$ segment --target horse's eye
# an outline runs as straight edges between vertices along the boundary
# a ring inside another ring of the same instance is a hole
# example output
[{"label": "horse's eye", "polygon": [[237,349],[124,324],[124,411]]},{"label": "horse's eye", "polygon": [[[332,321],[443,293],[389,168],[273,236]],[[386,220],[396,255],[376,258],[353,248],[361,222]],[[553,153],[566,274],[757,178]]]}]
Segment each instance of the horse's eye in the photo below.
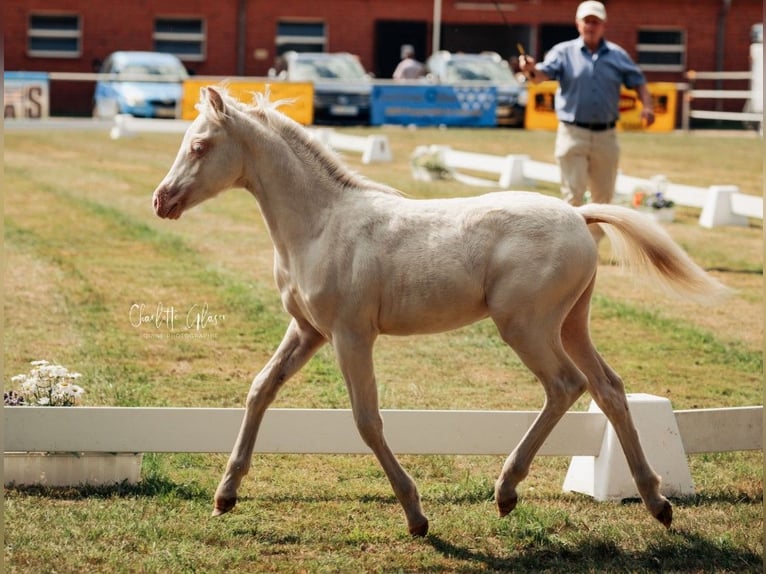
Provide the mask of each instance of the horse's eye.
[{"label": "horse's eye", "polygon": [[194,154],[201,155],[205,150],[205,146],[203,142],[201,141],[196,141],[191,144],[191,150]]}]

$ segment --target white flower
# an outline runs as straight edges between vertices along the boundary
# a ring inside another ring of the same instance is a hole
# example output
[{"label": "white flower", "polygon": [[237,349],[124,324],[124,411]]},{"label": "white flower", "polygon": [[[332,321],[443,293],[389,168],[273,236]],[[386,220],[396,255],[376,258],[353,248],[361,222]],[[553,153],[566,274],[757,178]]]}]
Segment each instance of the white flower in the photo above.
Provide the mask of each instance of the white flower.
[{"label": "white flower", "polygon": [[83,388],[71,382],[83,377],[80,373],[70,373],[65,367],[42,360],[31,362],[33,367],[27,375],[22,374],[14,376],[11,380],[16,383],[20,383],[21,393],[25,399],[27,404],[35,404],[43,406],[71,406],[76,404],[78,400],[85,392]]},{"label": "white flower", "polygon": [[68,374],[68,370],[62,366],[56,365],[49,365],[41,368],[47,377],[54,378],[65,378]]},{"label": "white flower", "polygon": [[36,391],[38,384],[38,380],[35,378],[27,378],[25,377],[22,383],[21,387],[24,392],[28,392],[32,393]]}]

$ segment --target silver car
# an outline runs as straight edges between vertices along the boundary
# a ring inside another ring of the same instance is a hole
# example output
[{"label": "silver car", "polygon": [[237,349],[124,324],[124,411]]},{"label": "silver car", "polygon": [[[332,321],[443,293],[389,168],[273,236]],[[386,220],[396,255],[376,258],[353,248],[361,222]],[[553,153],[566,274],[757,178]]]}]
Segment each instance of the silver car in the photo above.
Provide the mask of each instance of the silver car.
[{"label": "silver car", "polygon": [[281,69],[270,72],[271,77],[296,82],[311,82],[314,86],[314,123],[345,123],[368,124],[370,117],[371,75],[367,73],[357,57],[349,53],[297,52],[292,51],[282,54],[280,63]]},{"label": "silver car", "polygon": [[440,84],[482,84],[495,87],[497,91],[497,124],[503,126],[523,126],[527,96],[527,90],[515,77],[507,61],[495,52],[483,52],[478,54],[454,53],[440,51],[433,54],[426,62],[429,79]]}]

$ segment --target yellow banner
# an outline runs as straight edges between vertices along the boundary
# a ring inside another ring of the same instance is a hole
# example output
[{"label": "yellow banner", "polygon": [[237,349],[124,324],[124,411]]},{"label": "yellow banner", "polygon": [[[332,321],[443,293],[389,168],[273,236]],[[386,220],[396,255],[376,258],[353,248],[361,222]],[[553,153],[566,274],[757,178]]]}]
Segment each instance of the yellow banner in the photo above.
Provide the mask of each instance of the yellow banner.
[{"label": "yellow banner", "polygon": [[252,80],[228,80],[224,81],[220,78],[192,78],[184,81],[181,109],[181,119],[192,120],[198,115],[195,105],[199,100],[200,88],[208,86],[224,85],[231,96],[249,104],[253,99],[253,92],[263,92],[267,85],[270,89],[270,97],[272,101],[283,99],[293,99],[294,101],[279,108],[281,112],[301,124],[308,125],[313,124],[313,84],[309,83],[274,82]]},{"label": "yellow banner", "polygon": [[[674,83],[649,83],[647,86],[652,97],[655,116],[655,123],[648,128],[642,125],[640,117],[642,105],[635,91],[623,88],[620,95],[618,129],[628,131],[669,132],[674,130],[676,121],[677,90]],[[557,130],[558,122],[555,112],[554,101],[558,83],[554,81],[549,81],[538,84],[528,84],[528,101],[525,117],[525,129]]]}]

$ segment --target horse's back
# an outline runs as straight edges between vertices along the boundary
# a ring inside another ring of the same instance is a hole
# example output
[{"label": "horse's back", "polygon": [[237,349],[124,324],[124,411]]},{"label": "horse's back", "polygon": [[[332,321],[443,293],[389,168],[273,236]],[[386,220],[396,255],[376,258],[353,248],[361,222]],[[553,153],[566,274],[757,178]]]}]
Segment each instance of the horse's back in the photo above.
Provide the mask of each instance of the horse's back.
[{"label": "horse's back", "polygon": [[327,249],[334,275],[329,281],[341,281],[353,292],[355,301],[376,299],[375,319],[381,332],[400,334],[441,331],[470,323],[489,315],[489,300],[527,302],[537,294],[560,289],[560,282],[578,283],[578,291],[592,274],[596,260],[595,247],[584,221],[572,207],[555,198],[527,192],[497,192],[476,197],[435,200],[415,200],[391,196],[364,203],[365,209],[345,214],[343,223],[327,230],[332,243]]}]

